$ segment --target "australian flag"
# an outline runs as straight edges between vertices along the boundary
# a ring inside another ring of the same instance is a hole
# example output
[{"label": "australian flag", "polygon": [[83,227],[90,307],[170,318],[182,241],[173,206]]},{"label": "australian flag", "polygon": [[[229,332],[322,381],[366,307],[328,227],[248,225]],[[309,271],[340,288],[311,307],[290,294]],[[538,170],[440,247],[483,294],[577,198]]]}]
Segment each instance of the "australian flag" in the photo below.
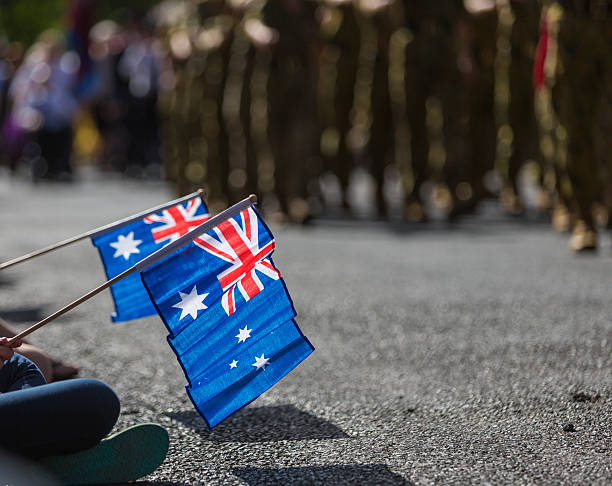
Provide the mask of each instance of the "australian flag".
[{"label": "australian flag", "polygon": [[[112,278],[130,268],[136,263],[209,219],[208,210],[199,196],[195,196],[190,199],[151,214],[122,226],[116,227],[92,237],[93,244],[98,248],[108,279]],[[137,271],[112,285],[111,289],[116,311],[110,316],[114,322],[126,321],[157,314]]]},{"label": "australian flag", "polygon": [[249,403],[280,380],[310,354],[314,348],[302,333],[294,320],[296,313],[284,282],[271,257],[275,244],[272,234],[254,209],[250,207],[191,242],[159,263],[142,272],[142,279],[169,332],[168,341],[183,369],[188,382],[187,392],[194,405],[211,428],[236,411]]}]

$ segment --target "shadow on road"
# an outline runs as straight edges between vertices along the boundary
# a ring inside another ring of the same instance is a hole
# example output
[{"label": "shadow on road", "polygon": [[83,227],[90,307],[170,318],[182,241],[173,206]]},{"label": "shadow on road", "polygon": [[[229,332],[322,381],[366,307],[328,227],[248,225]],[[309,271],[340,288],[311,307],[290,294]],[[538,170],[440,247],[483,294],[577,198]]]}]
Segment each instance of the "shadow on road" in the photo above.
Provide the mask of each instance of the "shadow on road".
[{"label": "shadow on road", "polygon": [[336,426],[324,420],[309,413],[302,411],[291,405],[278,406],[250,408],[240,411],[210,431],[206,431],[206,426],[200,416],[194,411],[167,412],[166,415],[200,432],[211,441],[220,442],[269,442],[287,440],[333,439],[350,437]]},{"label": "shadow on road", "polygon": [[401,476],[393,472],[385,464],[374,464],[370,465],[342,465],[275,468],[262,468],[250,467],[235,469],[231,472],[250,485],[270,484],[287,485],[340,485],[347,484],[398,485],[409,486],[414,485]]},{"label": "shadow on road", "polygon": [[522,216],[513,216],[505,214],[499,207],[496,201],[483,201],[476,211],[452,219],[437,218],[421,223],[411,223],[396,217],[389,220],[370,218],[357,217],[344,214],[340,216],[326,215],[317,218],[312,221],[310,227],[325,227],[339,229],[345,228],[350,229],[366,229],[370,231],[389,231],[401,236],[423,233],[438,233],[461,232],[476,236],[486,236],[497,233],[513,233],[522,228],[550,227],[550,215],[529,208]]},{"label": "shadow on road", "polygon": [[47,315],[43,313],[42,307],[16,307],[18,308],[1,309],[0,316],[8,322],[17,323],[37,322],[41,320]]}]

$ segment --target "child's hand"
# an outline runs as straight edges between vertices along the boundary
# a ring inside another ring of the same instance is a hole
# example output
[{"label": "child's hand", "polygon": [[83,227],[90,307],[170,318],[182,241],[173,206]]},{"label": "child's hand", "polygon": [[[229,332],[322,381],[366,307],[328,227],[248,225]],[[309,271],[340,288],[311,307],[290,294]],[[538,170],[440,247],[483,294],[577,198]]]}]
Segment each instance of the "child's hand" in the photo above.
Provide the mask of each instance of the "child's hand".
[{"label": "child's hand", "polygon": [[9,345],[5,344],[8,342],[9,338],[5,337],[0,337],[0,368],[1,370],[5,361],[11,359],[14,353],[13,348],[19,347],[22,341],[18,340]]}]

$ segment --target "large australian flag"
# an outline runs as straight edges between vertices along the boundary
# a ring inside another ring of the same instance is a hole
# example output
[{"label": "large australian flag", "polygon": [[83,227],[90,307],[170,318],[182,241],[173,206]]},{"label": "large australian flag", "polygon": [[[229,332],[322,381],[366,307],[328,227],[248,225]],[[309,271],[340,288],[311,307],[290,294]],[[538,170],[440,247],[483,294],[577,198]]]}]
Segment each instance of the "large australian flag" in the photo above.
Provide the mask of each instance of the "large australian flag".
[{"label": "large australian flag", "polygon": [[275,244],[272,234],[254,209],[250,207],[234,217],[226,220],[159,263],[142,272],[142,279],[169,332],[168,341],[185,373],[188,383],[187,392],[194,405],[211,428],[253,400],[280,380],[310,354],[314,348],[301,332],[294,319],[296,313],[284,282],[271,257]]},{"label": "large australian flag", "polygon": [[[146,257],[208,220],[209,216],[206,206],[198,195],[184,201],[121,226],[112,228],[92,237],[92,241],[99,251],[108,279],[115,277]],[[111,289],[116,311],[110,316],[114,322],[126,321],[156,314],[156,310],[152,303],[137,271],[111,285]]]}]

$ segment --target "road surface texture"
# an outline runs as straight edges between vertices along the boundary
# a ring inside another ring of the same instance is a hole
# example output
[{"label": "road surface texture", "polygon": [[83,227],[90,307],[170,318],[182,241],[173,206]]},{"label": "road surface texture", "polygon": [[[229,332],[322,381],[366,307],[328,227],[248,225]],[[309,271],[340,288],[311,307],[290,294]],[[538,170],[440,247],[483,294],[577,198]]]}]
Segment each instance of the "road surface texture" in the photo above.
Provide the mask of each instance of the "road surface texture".
[{"label": "road surface texture", "polygon": [[[114,386],[123,406],[117,428],[152,420],[167,427],[172,443],[165,463],[142,484],[170,485],[349,484],[429,485],[434,484],[611,484],[612,404],[612,251],[608,235],[598,253],[575,257],[567,249],[567,239],[552,232],[546,223],[504,219],[492,209],[451,225],[410,226],[363,221],[324,220],[307,227],[273,227],[277,241],[275,257],[296,305],[299,325],[317,351],[271,390],[209,432],[184,391],[185,378],[166,341],[166,331],[158,316],[122,324],[110,324],[112,302],[106,291],[32,335],[32,341],[52,353],[82,365],[82,376],[96,377]],[[33,185],[1,175],[0,184],[0,256],[3,261],[174,198],[165,185],[93,176],[73,184]],[[97,252],[88,240],[3,271],[0,275],[0,315],[23,329],[105,281]]]}]

